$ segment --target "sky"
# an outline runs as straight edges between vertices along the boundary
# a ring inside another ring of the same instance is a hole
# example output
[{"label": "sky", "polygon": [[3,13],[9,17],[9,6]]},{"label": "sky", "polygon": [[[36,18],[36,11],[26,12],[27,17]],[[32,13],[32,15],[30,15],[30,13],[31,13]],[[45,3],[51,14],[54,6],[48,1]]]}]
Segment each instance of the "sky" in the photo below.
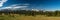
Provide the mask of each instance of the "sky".
[{"label": "sky", "polygon": [[0,0],[0,7],[1,11],[3,9],[11,9],[22,8],[33,9],[35,9],[42,10],[40,9],[45,10],[50,10],[48,11],[53,10],[53,11],[56,10],[60,10],[60,0]]}]

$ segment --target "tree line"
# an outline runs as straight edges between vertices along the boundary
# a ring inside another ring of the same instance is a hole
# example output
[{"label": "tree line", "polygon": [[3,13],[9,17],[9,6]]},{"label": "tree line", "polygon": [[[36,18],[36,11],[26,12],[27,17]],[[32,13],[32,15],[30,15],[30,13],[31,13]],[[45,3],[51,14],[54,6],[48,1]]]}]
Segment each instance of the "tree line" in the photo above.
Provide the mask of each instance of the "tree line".
[{"label": "tree line", "polygon": [[36,12],[38,11],[34,11],[28,10],[29,11],[25,10],[19,10],[15,11],[0,11],[0,16],[3,12],[5,15],[12,14],[16,14],[28,16],[32,16],[41,15],[52,16],[60,16],[60,11],[56,10],[57,11],[40,11]]}]

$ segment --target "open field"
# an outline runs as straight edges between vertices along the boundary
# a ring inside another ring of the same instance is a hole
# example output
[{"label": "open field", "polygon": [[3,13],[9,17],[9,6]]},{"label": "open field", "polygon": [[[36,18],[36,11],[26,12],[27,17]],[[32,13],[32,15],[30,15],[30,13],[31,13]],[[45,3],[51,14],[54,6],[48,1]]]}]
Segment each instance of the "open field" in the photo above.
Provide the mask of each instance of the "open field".
[{"label": "open field", "polygon": [[35,16],[30,16],[18,15],[13,16],[7,15],[2,15],[1,17],[0,15],[0,20],[60,20],[60,17],[48,17],[39,15]]}]

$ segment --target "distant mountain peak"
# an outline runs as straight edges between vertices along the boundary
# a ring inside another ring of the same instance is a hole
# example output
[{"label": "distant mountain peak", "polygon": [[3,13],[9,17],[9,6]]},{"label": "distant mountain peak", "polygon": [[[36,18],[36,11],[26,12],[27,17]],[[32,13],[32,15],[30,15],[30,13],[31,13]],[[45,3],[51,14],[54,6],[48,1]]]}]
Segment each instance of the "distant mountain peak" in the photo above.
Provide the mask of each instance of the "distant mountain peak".
[{"label": "distant mountain peak", "polygon": [[32,11],[40,11],[37,9],[32,9]]}]

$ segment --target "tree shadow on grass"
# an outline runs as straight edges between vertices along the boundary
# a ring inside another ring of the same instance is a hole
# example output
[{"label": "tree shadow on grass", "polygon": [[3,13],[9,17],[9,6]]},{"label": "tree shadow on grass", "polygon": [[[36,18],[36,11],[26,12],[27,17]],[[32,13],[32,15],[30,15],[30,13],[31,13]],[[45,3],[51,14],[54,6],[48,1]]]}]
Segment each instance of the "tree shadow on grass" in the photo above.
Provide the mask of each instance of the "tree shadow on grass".
[{"label": "tree shadow on grass", "polygon": [[5,19],[0,19],[0,20],[4,20]]}]

